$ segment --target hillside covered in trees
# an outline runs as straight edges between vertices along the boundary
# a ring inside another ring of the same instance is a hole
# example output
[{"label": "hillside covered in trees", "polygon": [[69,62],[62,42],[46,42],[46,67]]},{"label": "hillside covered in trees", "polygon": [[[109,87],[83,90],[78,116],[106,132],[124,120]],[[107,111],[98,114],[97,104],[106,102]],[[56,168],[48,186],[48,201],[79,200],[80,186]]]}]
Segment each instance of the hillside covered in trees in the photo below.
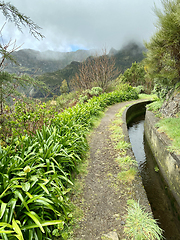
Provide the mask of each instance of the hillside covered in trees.
[{"label": "hillside covered in trees", "polygon": [[73,61],[75,61],[79,62],[83,61],[88,57],[95,54],[95,50],[78,50],[74,52],[66,52],[44,51],[45,52],[36,51],[32,49],[23,49],[21,50],[15,51],[11,54],[17,62],[17,64],[14,63],[10,61],[7,61],[5,70],[11,73],[20,73],[27,74],[35,76],[43,74],[47,72],[53,72],[64,68]]},{"label": "hillside covered in trees", "polygon": [[[146,50],[143,46],[139,46],[139,45],[135,43],[131,43],[118,51],[113,49],[109,52],[108,57],[110,62],[114,61],[115,67],[118,72],[116,76],[117,78],[119,74],[124,72],[127,68],[131,67],[132,63],[135,62],[140,62],[144,58],[144,54],[142,53],[146,51]],[[72,79],[79,70],[82,64],[80,61],[72,61],[71,63],[64,68],[57,71],[53,72],[44,73],[44,74],[37,77],[37,79],[47,84],[51,91],[55,93],[56,95],[60,95],[61,93],[59,90],[61,85],[64,80],[66,80],[69,86]],[[34,93],[33,97],[40,97],[45,96],[39,91]],[[90,60],[88,59],[93,59],[93,56],[87,58],[84,62],[85,64]],[[72,89],[70,86],[69,88],[70,92]]]}]

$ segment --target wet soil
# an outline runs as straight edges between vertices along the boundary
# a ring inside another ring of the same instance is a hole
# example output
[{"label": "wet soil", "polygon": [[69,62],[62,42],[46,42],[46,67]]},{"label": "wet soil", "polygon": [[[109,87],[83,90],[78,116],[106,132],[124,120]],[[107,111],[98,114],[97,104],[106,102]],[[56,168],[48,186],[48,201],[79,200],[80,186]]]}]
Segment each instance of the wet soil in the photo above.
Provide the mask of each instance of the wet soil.
[{"label": "wet soil", "polygon": [[[79,179],[83,179],[83,190],[79,198],[74,195],[74,202],[83,212],[83,217],[79,220],[77,229],[74,229],[74,233],[73,240],[98,240],[103,239],[103,235],[113,231],[115,231],[120,240],[125,239],[124,232],[124,225],[126,220],[127,208],[127,200],[131,198],[135,200],[139,200],[141,205],[142,205],[150,212],[151,210],[146,195],[145,191],[142,185],[142,181],[140,176],[137,176],[133,182],[129,183],[124,183],[118,180],[117,176],[121,169],[115,159],[118,157],[119,153],[114,147],[114,143],[111,138],[111,134],[110,126],[115,118],[115,114],[119,112],[121,108],[128,104],[138,102],[136,101],[129,102],[125,102],[113,105],[114,106],[109,107],[97,128],[95,128],[89,139],[90,151],[90,156],[88,162],[88,174],[84,177],[79,175]],[[127,154],[132,156],[132,150],[128,149]]]}]

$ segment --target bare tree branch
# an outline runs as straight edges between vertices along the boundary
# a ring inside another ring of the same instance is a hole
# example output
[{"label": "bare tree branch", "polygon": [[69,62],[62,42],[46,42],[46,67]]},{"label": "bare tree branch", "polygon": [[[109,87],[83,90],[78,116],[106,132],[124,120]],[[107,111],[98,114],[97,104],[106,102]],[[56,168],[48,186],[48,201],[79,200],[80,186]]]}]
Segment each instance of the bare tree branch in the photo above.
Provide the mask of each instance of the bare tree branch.
[{"label": "bare tree branch", "polygon": [[119,74],[119,72],[116,67],[114,58],[110,57],[106,54],[106,49],[105,49],[102,56],[95,55],[97,56],[93,58],[89,58],[80,65],[79,71],[72,80],[72,82],[75,88],[82,89],[82,90],[89,89],[95,86],[101,87],[104,91],[106,90],[111,81],[115,79]]}]

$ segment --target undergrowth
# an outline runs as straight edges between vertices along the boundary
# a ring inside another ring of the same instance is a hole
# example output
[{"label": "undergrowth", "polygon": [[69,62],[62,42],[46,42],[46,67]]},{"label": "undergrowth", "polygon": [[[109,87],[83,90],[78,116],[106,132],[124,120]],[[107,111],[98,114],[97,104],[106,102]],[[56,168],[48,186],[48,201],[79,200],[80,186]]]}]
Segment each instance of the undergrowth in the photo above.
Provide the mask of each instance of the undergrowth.
[{"label": "undergrowth", "polygon": [[35,106],[28,106],[18,103],[11,115],[10,109],[7,113],[3,120],[10,127],[1,126],[1,133],[3,137],[3,129],[7,131],[0,145],[0,213],[0,234],[1,238],[7,240],[26,239],[30,240],[61,239],[67,239],[73,230],[71,227],[75,220],[75,216],[73,216],[74,207],[70,200],[70,196],[73,186],[73,178],[78,171],[78,167],[85,157],[88,150],[88,146],[86,137],[88,132],[92,129],[94,122],[94,118],[99,117],[101,113],[106,107],[115,103],[139,98],[133,88],[126,84],[118,91],[102,94],[98,97],[94,96],[84,104],[77,103],[74,107],[66,109],[59,113],[55,104],[52,107],[45,104],[39,109]]},{"label": "undergrowth", "polygon": [[156,123],[156,127],[158,127],[158,131],[161,132],[165,132],[171,140],[171,144],[172,145],[168,146],[168,150],[172,152],[177,152],[175,153],[180,154],[180,127],[179,129],[180,123],[180,114],[173,118],[164,118],[163,119],[162,114],[159,113],[159,109],[161,108],[164,101],[159,99],[158,100],[153,102],[153,103],[147,105],[147,110],[152,111],[156,116],[161,118],[157,124]]},{"label": "undergrowth", "polygon": [[159,109],[161,108],[164,101],[160,99],[157,99],[157,100],[151,103],[146,106],[148,108],[146,109],[153,112],[157,115],[160,116],[159,113]]},{"label": "undergrowth", "polygon": [[165,132],[169,137],[172,141],[170,142],[172,143],[168,148],[169,151],[174,151],[178,154],[180,154],[180,121],[180,117],[176,118],[165,118],[160,120],[156,125],[157,128],[158,126],[158,131],[161,132]]},{"label": "undergrowth", "polygon": [[121,168],[121,173],[120,171],[117,177],[118,180],[124,183],[132,183],[137,173],[137,164],[136,160],[132,159],[131,157],[127,155],[127,150],[129,149],[130,145],[131,144],[125,141],[124,140],[124,136],[122,128],[123,121],[122,119],[122,115],[126,107],[130,105],[126,105],[125,107],[120,110],[118,114],[116,114],[116,117],[112,124],[111,123],[110,129],[112,132],[111,137],[114,143],[114,148],[119,151],[119,155],[115,160]]},{"label": "undergrowth", "polygon": [[162,235],[163,231],[158,225],[156,220],[147,212],[140,206],[139,202],[137,202],[131,199],[132,200],[128,200],[128,212],[126,220],[126,222],[124,230],[128,238],[128,239],[141,240],[159,240],[163,239]]}]

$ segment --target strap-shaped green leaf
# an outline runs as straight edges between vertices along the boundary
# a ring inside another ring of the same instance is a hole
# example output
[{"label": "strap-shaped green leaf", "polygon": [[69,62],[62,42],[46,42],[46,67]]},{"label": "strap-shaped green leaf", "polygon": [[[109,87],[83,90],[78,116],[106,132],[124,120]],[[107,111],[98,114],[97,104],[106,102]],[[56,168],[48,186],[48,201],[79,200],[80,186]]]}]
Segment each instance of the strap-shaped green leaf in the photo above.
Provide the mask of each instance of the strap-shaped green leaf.
[{"label": "strap-shaped green leaf", "polygon": [[0,220],[2,218],[6,208],[7,204],[3,202],[1,203],[0,216]]},{"label": "strap-shaped green leaf", "polygon": [[8,204],[10,206],[10,210],[8,216],[8,222],[11,223],[14,211],[14,210],[16,206],[17,199],[11,199]]},{"label": "strap-shaped green leaf", "polygon": [[45,185],[41,183],[38,183],[41,188],[48,194],[49,194],[49,192]]},{"label": "strap-shaped green leaf", "polygon": [[[45,221],[41,222],[42,227],[53,225],[62,224],[63,224],[65,223],[61,220],[53,220],[51,221]],[[32,229],[35,228],[40,227],[36,224],[28,224],[30,225],[24,226],[23,225],[22,230]]]},{"label": "strap-shaped green leaf", "polygon": [[27,210],[29,211],[29,208],[21,193],[19,191],[15,191],[15,195],[20,199]]},{"label": "strap-shaped green leaf", "polygon": [[20,240],[24,240],[21,230],[17,223],[17,221],[13,218],[12,222],[12,226],[14,230],[17,234],[16,237]]},{"label": "strap-shaped green leaf", "polygon": [[41,230],[44,234],[45,232],[40,222],[40,220],[38,216],[35,212],[31,211],[29,212],[25,212],[25,214],[27,214],[37,225]]}]

